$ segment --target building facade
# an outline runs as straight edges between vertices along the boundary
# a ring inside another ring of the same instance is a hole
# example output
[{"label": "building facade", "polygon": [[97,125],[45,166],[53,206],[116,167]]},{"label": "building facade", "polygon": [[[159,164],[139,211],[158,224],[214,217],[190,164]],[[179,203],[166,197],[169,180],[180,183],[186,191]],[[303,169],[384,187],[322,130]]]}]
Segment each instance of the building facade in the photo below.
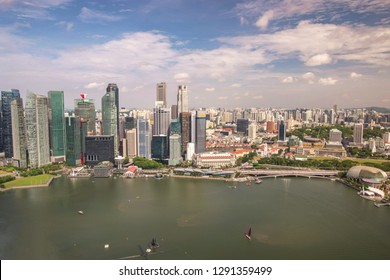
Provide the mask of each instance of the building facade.
[{"label": "building facade", "polygon": [[20,98],[11,101],[11,112],[13,140],[13,165],[20,168],[28,168],[27,153],[27,147],[26,134],[24,114],[23,104],[23,100]]},{"label": "building facade", "polygon": [[202,153],[206,151],[206,112],[204,111],[197,111],[196,113],[196,117],[195,121],[196,125],[196,130],[195,134],[196,134],[195,148],[195,152],[198,153]]},{"label": "building facade", "polygon": [[115,146],[114,143],[114,135],[101,135],[99,136],[87,136],[85,139],[86,146],[85,163],[86,165],[95,166],[100,162],[107,161],[114,163],[115,154],[114,153]]},{"label": "building facade", "polygon": [[219,153],[214,152],[210,153],[204,153],[196,154],[193,161],[196,166],[199,167],[205,167],[218,168],[231,167],[235,165],[235,158],[232,154],[228,153]]},{"label": "building facade", "polygon": [[1,128],[0,130],[1,134],[0,139],[1,143],[0,144],[0,151],[5,151],[5,158],[13,158],[13,144],[12,129],[11,106],[11,102],[17,99],[20,99],[20,95],[19,90],[15,89],[10,90],[12,91],[1,91],[1,108],[0,112],[1,116],[0,118],[1,122],[0,124]]},{"label": "building facade", "polygon": [[119,155],[118,134],[119,128],[118,126],[119,122],[116,95],[116,91],[109,86],[106,93],[102,98],[102,135],[112,135],[114,138],[114,151],[115,155]]},{"label": "building facade", "polygon": [[137,139],[138,149],[137,153],[139,157],[144,157],[150,159],[151,157],[151,131],[149,121],[145,119],[138,119],[137,122]]},{"label": "building facade", "polygon": [[161,101],[163,103],[163,107],[167,107],[166,92],[166,90],[167,86],[165,82],[160,82],[162,83],[158,83],[156,87],[156,101]]},{"label": "building facade", "polygon": [[169,165],[176,165],[181,163],[182,162],[181,147],[181,136],[178,134],[173,134],[169,136]]},{"label": "building facade", "polygon": [[342,139],[342,132],[340,130],[336,129],[331,129],[329,133],[329,142],[336,142],[341,143]]},{"label": "building facade", "polygon": [[353,134],[353,141],[356,145],[360,145],[363,144],[363,124],[359,123],[354,125]]},{"label": "building facade", "polygon": [[85,98],[84,99],[85,95],[82,95],[83,98],[79,99],[75,99],[75,115],[80,117],[82,120],[87,122],[87,129],[88,135],[96,135],[96,116],[94,100],[92,99]]},{"label": "building facade", "polygon": [[82,164],[81,156],[82,154],[81,140],[82,142],[81,133],[81,122],[80,117],[65,117],[66,135],[66,161],[69,166],[77,166]]},{"label": "building facade", "polygon": [[64,91],[48,91],[49,115],[49,130],[50,136],[51,158],[51,162],[60,162],[65,160],[66,148],[66,139],[64,107]]},{"label": "building facade", "polygon": [[180,85],[178,86],[177,103],[177,114],[180,115],[180,113],[189,111],[188,98],[188,93],[187,86],[185,85]]},{"label": "building facade", "polygon": [[127,130],[126,133],[126,142],[127,148],[126,146],[127,154],[126,156],[131,157],[136,157],[137,155],[137,129],[133,128],[134,129]]}]

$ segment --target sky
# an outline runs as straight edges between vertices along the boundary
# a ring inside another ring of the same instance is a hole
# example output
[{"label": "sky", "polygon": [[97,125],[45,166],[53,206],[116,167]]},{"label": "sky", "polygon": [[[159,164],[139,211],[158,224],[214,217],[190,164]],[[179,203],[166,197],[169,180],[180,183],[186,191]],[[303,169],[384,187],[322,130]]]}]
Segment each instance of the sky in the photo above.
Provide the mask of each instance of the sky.
[{"label": "sky", "polygon": [[330,108],[335,104],[342,108],[377,106],[390,108],[390,0],[244,0],[240,1],[224,0],[124,0],[101,1],[51,0],[0,0],[0,90],[19,89],[23,98],[28,91],[44,95],[50,90],[63,90],[65,94],[65,107],[73,108],[73,100],[83,93],[94,99],[97,108],[101,108],[101,99],[108,83],[116,83],[120,91],[120,106],[128,108],[153,108],[156,97],[156,83],[166,82],[168,105],[176,104],[177,86],[183,84],[188,86],[190,108],[212,107],[234,108],[238,107],[249,108]]}]

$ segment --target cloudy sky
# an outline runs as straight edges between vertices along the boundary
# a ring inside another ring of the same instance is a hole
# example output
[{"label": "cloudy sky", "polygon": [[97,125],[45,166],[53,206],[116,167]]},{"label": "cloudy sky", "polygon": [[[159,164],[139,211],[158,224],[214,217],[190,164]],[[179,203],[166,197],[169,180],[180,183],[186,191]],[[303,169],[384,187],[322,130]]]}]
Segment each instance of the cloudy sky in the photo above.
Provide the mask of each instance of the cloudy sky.
[{"label": "cloudy sky", "polygon": [[286,108],[307,107],[327,108],[337,103],[340,107],[384,106],[390,108],[390,0],[244,0],[240,1],[224,0],[167,0],[99,1],[53,0],[0,0],[0,90],[19,89],[24,97],[28,90],[45,96],[49,90],[64,90],[67,108],[73,107],[73,99],[84,93],[94,100],[99,109],[106,85],[111,82],[117,83],[120,89],[120,105],[129,108],[152,108],[156,97],[156,84],[163,81],[167,83],[169,104],[175,103],[178,84],[186,84],[190,92],[190,107],[282,107]]}]

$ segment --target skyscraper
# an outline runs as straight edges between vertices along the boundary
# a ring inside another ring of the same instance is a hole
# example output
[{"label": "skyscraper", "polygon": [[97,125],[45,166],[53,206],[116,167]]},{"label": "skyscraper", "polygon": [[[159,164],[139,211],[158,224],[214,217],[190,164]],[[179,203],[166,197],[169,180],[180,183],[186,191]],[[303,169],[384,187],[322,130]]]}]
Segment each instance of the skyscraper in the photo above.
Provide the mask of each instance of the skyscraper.
[{"label": "skyscraper", "polygon": [[126,148],[127,152],[127,156],[131,158],[137,156],[137,129],[133,128],[134,129],[127,130],[126,133],[126,142],[127,146]]},{"label": "skyscraper", "polygon": [[354,125],[353,134],[353,140],[355,144],[359,145],[363,143],[363,125],[362,123],[358,123]]},{"label": "skyscraper", "polygon": [[256,135],[257,127],[256,123],[251,123],[248,127],[248,138],[252,140],[256,138]]},{"label": "skyscraper", "polygon": [[119,140],[120,131],[119,133],[120,128],[119,123],[119,113],[120,109],[119,104],[119,89],[116,83],[109,83],[106,90],[106,94],[109,93],[109,94],[114,96],[116,112],[116,125],[117,131],[116,136],[117,134],[116,143],[117,150],[119,147]]},{"label": "skyscraper", "polygon": [[181,151],[183,156],[186,154],[187,150],[187,145],[190,141],[191,143],[191,118],[192,114],[189,112],[181,112],[179,116],[181,128]]},{"label": "skyscraper", "polygon": [[286,132],[285,125],[283,120],[281,120],[281,121],[278,128],[278,140],[281,141],[285,141],[286,139]]},{"label": "skyscraper", "polygon": [[21,168],[27,168],[27,146],[25,124],[23,102],[21,98],[17,98],[11,102],[11,112],[13,140],[13,162],[14,166]]},{"label": "skyscraper", "polygon": [[196,132],[195,152],[198,154],[206,151],[206,112],[204,111],[197,111],[196,114],[196,120],[195,118],[196,125],[196,129],[195,134]]},{"label": "skyscraper", "polygon": [[238,133],[242,133],[244,136],[248,136],[249,119],[237,119],[237,131]]},{"label": "skyscraper", "polygon": [[49,121],[50,145],[52,154],[52,162],[65,161],[66,145],[65,117],[64,114],[64,91],[48,91],[49,115]]},{"label": "skyscraper", "polygon": [[168,134],[171,117],[170,109],[160,106],[161,102],[160,104],[157,104],[153,111],[154,115],[154,121],[152,130],[152,134],[155,135],[160,135],[162,134],[167,136]]},{"label": "skyscraper", "polygon": [[116,103],[115,90],[108,90],[112,87],[107,88],[107,92],[102,98],[102,135],[113,135],[114,139],[114,151],[115,155],[118,155],[118,121],[119,123],[117,107]]},{"label": "skyscraper", "polygon": [[0,136],[0,151],[5,151],[5,158],[13,158],[13,145],[12,130],[11,107],[11,103],[12,101],[20,98],[19,90],[15,89],[10,90],[12,91],[1,91],[1,112],[0,110],[1,117],[1,124],[0,122],[2,138]]},{"label": "skyscraper", "polygon": [[137,122],[137,139],[138,149],[137,153],[139,157],[144,157],[150,159],[151,157],[151,137],[149,121],[145,119],[138,119]]},{"label": "skyscraper", "polygon": [[87,124],[88,135],[96,135],[96,115],[95,108],[94,99],[85,98],[85,94],[81,94],[82,98],[80,99],[75,99],[75,115],[81,117],[85,122],[86,120]]},{"label": "skyscraper", "polygon": [[337,142],[341,143],[342,137],[342,132],[340,130],[336,129],[331,129],[329,133],[329,142]]},{"label": "skyscraper", "polygon": [[169,136],[169,160],[168,164],[171,165],[175,165],[179,164],[182,160],[181,151],[181,136],[177,134],[173,134]]},{"label": "skyscraper", "polygon": [[25,116],[27,136],[27,143],[30,165],[30,167],[39,167],[50,163],[49,129],[48,122],[48,101],[47,97],[29,92],[27,95],[25,109]]},{"label": "skyscraper", "polygon": [[181,112],[187,112],[189,111],[188,100],[188,95],[187,86],[185,85],[180,85],[178,86],[177,103],[177,111],[179,116]]},{"label": "skyscraper", "polygon": [[80,117],[75,116],[77,117],[66,117],[66,160],[68,165],[72,166],[76,166],[81,164],[81,152],[82,154],[81,147],[81,124]]},{"label": "skyscraper", "polygon": [[154,135],[152,136],[151,149],[152,159],[154,159],[160,161],[165,161],[169,156],[168,138],[167,135]]},{"label": "skyscraper", "polygon": [[163,102],[163,107],[165,107],[167,106],[166,95],[166,83],[164,82],[160,82],[162,83],[158,83],[156,87],[156,101],[160,101]]}]

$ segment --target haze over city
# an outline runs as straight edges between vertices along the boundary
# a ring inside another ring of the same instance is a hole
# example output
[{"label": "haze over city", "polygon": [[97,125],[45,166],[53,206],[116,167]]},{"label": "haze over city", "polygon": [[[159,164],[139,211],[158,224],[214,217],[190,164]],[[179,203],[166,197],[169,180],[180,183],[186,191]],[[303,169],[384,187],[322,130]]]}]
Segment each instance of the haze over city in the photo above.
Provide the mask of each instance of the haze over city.
[{"label": "haze over city", "polygon": [[83,93],[96,100],[97,108],[109,82],[118,83],[120,95],[120,105],[127,107],[153,107],[156,94],[156,84],[163,81],[167,83],[168,104],[174,104],[178,85],[185,84],[189,87],[189,104],[193,107],[330,107],[336,103],[341,107],[362,107],[376,105],[390,107],[389,89],[390,51],[390,4],[388,0],[338,1],[334,0],[244,1],[186,1],[180,0],[158,1],[110,1],[34,0],[30,1],[0,0],[0,52],[1,90],[18,88],[24,98],[28,90],[45,96],[49,90],[64,90],[66,107],[73,107],[73,100]]}]

